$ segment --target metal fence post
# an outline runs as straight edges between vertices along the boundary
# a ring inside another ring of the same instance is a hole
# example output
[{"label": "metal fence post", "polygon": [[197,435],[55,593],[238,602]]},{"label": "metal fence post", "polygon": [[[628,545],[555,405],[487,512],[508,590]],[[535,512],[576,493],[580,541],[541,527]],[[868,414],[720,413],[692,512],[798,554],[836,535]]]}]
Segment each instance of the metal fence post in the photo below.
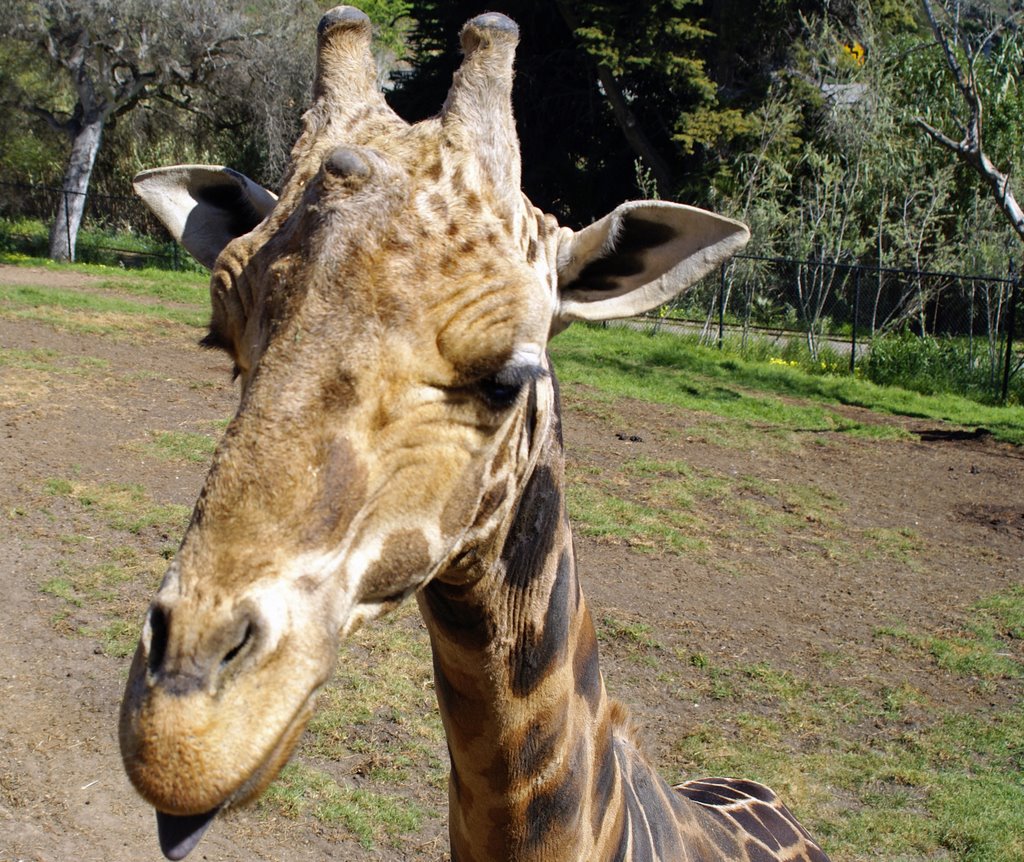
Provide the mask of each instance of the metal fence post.
[{"label": "metal fence post", "polygon": [[1012,259],[1010,263],[1011,283],[1011,291],[1009,304],[1007,324],[1006,347],[1001,396],[1003,404],[1007,401],[1011,374],[1016,311],[1018,292],[1019,278],[1014,277]]},{"label": "metal fence post", "polygon": [[726,264],[722,263],[720,267],[719,315],[718,346],[719,351],[723,349],[724,335],[724,310],[726,290]]},{"label": "metal fence post", "polygon": [[976,283],[972,280],[971,287],[969,313],[968,354],[969,365],[972,372],[974,368],[974,318],[976,291]]},{"label": "metal fence post", "polygon": [[861,267],[857,266],[854,270],[854,297],[852,315],[851,338],[850,367],[850,375],[855,374],[857,346],[857,328],[859,316],[859,312],[861,285]]}]

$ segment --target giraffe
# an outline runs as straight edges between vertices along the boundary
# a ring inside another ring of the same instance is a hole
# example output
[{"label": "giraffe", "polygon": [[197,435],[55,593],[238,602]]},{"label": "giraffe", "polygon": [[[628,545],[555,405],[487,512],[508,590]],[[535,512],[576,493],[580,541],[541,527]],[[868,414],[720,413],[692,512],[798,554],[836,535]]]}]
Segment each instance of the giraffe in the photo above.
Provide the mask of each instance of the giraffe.
[{"label": "giraffe", "polygon": [[449,826],[452,859],[458,862],[598,862],[602,860],[828,860],[773,792],[752,780],[710,779],[670,787],[644,758],[625,708],[609,697],[601,674],[595,630],[578,579],[564,497],[564,461],[557,382],[546,353],[547,340],[574,321],[618,318],[656,307],[745,245],[747,227],[699,209],[662,202],[629,202],[577,233],[533,207],[523,194],[510,94],[518,27],[502,14],[488,13],[469,21],[462,30],[463,60],[439,116],[411,126],[392,113],[375,84],[369,19],[353,7],[337,7],[319,22],[313,98],[278,198],[231,169],[181,165],[141,173],[134,182],[138,193],[211,274],[212,319],[203,344],[227,351],[242,385],[239,407],[218,447],[182,542],[145,617],[121,709],[120,738],[124,767],[141,796],[155,807],[161,848],[171,860],[187,856],[220,812],[256,798],[286,762],[313,711],[317,691],[329,677],[341,638],[414,595],[430,636],[436,693],[450,753]]}]

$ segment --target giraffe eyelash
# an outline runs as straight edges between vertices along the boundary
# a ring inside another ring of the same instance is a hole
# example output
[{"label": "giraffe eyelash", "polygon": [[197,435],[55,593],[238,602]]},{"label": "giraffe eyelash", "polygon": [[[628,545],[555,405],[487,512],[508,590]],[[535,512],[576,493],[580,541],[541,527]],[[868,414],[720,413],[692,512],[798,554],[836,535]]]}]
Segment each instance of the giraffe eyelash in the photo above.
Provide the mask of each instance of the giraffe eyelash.
[{"label": "giraffe eyelash", "polygon": [[548,371],[539,365],[512,365],[503,368],[495,374],[481,380],[477,384],[477,389],[481,397],[488,406],[495,410],[506,410],[514,404],[525,387],[548,376]]}]

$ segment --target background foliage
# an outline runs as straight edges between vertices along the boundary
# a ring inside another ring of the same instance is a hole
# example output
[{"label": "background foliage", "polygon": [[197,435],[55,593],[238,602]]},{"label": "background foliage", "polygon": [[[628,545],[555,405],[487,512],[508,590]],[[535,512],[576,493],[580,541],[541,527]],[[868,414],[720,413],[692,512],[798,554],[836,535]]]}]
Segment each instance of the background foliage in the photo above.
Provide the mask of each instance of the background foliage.
[{"label": "background foliage", "polygon": [[[598,217],[624,198],[656,196],[707,206],[746,219],[753,227],[752,253],[972,271],[1004,272],[1017,245],[973,175],[924,137],[913,116],[955,124],[958,98],[917,3],[912,0],[753,0],[659,0],[639,6],[619,0],[504,0],[489,5],[517,19],[522,35],[514,93],[524,157],[524,186],[533,201],[575,227]],[[226,3],[246,38],[244,70],[236,64],[185,101],[148,97],[114,119],[105,134],[90,190],[110,194],[127,194],[131,175],[145,166],[190,161],[232,164],[272,188],[279,177],[309,93],[316,20],[329,1]],[[458,32],[463,22],[481,10],[478,0],[368,0],[362,4],[377,25],[382,80],[396,109],[412,120],[431,115],[441,106],[458,58]],[[0,128],[0,180],[60,184],[69,144],[41,118],[39,104],[56,114],[72,110],[73,83],[56,75],[40,45],[9,26],[0,28],[0,94],[13,121]],[[979,73],[986,95],[986,140],[993,161],[1010,173],[1024,146],[1022,72],[1024,41],[1015,27],[986,36],[1011,10],[1006,2],[960,3],[960,21],[967,36],[979,42]],[[101,0],[25,0],[14,5],[23,19],[51,7],[90,7]],[[188,2],[162,8],[188,9]]]}]

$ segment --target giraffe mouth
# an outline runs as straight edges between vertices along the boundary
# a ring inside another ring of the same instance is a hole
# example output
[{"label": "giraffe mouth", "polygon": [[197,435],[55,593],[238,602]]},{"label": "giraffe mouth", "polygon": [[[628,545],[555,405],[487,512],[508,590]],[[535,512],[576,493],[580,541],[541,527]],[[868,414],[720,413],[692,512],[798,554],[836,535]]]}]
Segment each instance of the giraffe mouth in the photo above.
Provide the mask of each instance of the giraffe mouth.
[{"label": "giraffe mouth", "polygon": [[239,788],[220,804],[208,811],[197,814],[171,814],[156,809],[157,831],[160,848],[166,858],[178,862],[192,852],[213,822],[217,815],[231,807],[246,805],[258,797],[273,780],[290,757],[314,711],[316,695],[315,689],[299,709],[265,759]]}]

